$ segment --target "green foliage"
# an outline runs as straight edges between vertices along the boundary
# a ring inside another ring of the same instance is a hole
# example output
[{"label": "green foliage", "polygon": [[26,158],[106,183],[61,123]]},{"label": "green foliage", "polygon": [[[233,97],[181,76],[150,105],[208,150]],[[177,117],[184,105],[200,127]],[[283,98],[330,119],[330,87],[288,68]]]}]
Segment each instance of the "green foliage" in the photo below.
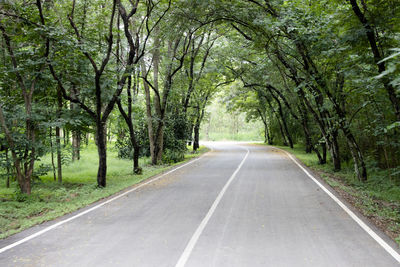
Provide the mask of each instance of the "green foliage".
[{"label": "green foliage", "polygon": [[129,138],[118,138],[115,145],[118,150],[118,157],[122,159],[133,159],[133,148]]},{"label": "green foliage", "polygon": [[217,101],[223,101],[220,99],[216,99],[208,108],[204,123],[202,125],[200,134],[202,139],[214,141],[223,140],[228,140],[245,141],[254,140],[252,141],[262,140],[262,123],[259,121],[250,122],[246,116],[238,112],[231,112],[227,111],[225,106]]},{"label": "green foliage", "polygon": [[[177,163],[183,161],[184,159],[186,148],[185,150],[176,148],[172,149],[166,148],[163,153],[162,162],[168,164]],[[182,148],[184,144],[186,147],[186,143],[183,141],[182,141],[179,143]]]},{"label": "green foliage", "polygon": [[162,160],[163,162],[168,164],[180,162],[180,161],[184,160],[184,156],[187,151],[186,142],[190,139],[189,130],[189,126],[183,115],[171,115],[166,119],[166,127],[164,133],[164,148]]}]

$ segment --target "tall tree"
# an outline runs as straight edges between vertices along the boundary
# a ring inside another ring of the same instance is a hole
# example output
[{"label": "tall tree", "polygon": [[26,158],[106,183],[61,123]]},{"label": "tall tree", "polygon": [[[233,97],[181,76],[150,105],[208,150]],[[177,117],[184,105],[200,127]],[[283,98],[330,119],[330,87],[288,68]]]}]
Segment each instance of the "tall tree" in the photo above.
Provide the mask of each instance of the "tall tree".
[{"label": "tall tree", "polygon": [[[108,18],[107,28],[105,32],[99,32],[100,36],[106,33],[106,42],[104,45],[101,37],[99,40],[99,48],[103,51],[104,55],[98,60],[95,51],[91,52],[87,48],[89,40],[85,40],[74,19],[76,1],[73,1],[71,10],[68,15],[69,24],[75,35],[78,51],[86,57],[92,67],[94,90],[94,108],[92,108],[83,101],[79,96],[69,93],[59,73],[52,64],[49,64],[50,71],[61,89],[65,99],[77,104],[91,116],[95,123],[96,131],[96,140],[99,158],[99,165],[97,177],[98,186],[102,187],[106,187],[107,159],[106,136],[106,127],[107,121],[111,113],[121,94],[134,65],[138,63],[144,53],[149,36],[156,25],[149,26],[149,20],[155,6],[151,0],[144,3],[145,15],[141,17],[142,21],[140,25],[145,28],[146,36],[142,39],[137,35],[132,34],[130,27],[139,7],[139,0],[130,3],[128,12],[120,0],[114,0],[111,5],[103,5],[103,14],[99,14],[99,19]],[[124,34],[127,44],[127,52],[123,61],[125,63],[120,77],[116,83],[117,87],[112,89],[110,85],[106,83],[106,76],[110,75],[111,56],[115,42],[114,35],[115,27],[116,13],[119,13],[123,24]],[[157,24],[162,18],[170,7],[170,2],[166,9],[154,23]]]},{"label": "tall tree", "polygon": [[[8,19],[0,21],[0,29],[12,68],[12,72],[17,83],[17,87],[22,97],[23,107],[22,111],[24,124],[20,132],[12,122],[8,121],[5,112],[6,104],[5,99],[0,100],[0,124],[6,138],[13,160],[17,180],[22,193],[31,194],[31,182],[34,169],[35,160],[37,159],[38,133],[38,123],[35,117],[34,104],[35,106],[35,94],[43,77],[43,73],[46,67],[45,61],[49,54],[50,42],[40,34],[32,34],[24,40],[16,38],[22,29],[34,32],[35,30],[40,31],[45,22],[41,1],[37,0],[34,7],[22,7],[15,4],[1,4],[6,12],[10,12],[6,16]],[[36,14],[36,21],[25,20],[21,18],[17,12],[21,9],[26,9]],[[27,64],[23,61],[24,57],[29,57],[33,64]],[[38,49],[32,49],[32,44],[28,41],[34,41],[34,45],[38,46]],[[9,105],[7,110],[10,111]]]}]

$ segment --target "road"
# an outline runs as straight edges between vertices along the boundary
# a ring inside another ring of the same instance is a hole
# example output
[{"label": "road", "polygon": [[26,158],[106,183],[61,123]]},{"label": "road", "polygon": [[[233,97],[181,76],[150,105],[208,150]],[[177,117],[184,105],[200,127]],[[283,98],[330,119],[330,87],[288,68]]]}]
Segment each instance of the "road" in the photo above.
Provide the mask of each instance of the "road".
[{"label": "road", "polygon": [[[395,257],[398,252],[393,242],[372,226],[366,227],[374,232],[371,237],[364,229],[296,164],[284,152],[269,147],[231,143],[209,143],[213,150],[199,159],[103,205],[79,215],[82,211],[36,227],[0,241],[0,248],[14,246],[0,253],[0,266],[186,266],[190,267],[205,266],[364,266],[400,266]],[[373,238],[375,234],[392,250],[392,254]],[[26,237],[26,242],[14,243]],[[43,231],[39,236],[31,235]],[[57,227],[48,228],[61,222]]]}]

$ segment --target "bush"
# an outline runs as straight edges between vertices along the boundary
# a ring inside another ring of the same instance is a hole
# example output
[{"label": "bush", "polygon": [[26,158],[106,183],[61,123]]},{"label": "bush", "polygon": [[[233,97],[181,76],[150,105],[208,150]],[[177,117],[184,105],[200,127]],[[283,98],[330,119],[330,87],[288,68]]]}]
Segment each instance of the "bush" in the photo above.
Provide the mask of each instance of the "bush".
[{"label": "bush", "polygon": [[118,157],[124,159],[133,159],[133,150],[130,140],[129,142],[129,138],[118,138],[115,145],[117,149],[118,153]]},{"label": "bush", "polygon": [[184,156],[187,150],[186,141],[190,138],[190,134],[188,130],[189,129],[189,125],[185,118],[183,114],[174,114],[176,115],[171,115],[167,117],[165,130],[164,133],[164,148],[162,161],[165,163],[176,163],[184,160]]},{"label": "bush", "polygon": [[[169,114],[166,119],[164,131],[164,149],[162,161],[165,163],[175,163],[184,160],[184,155],[186,151],[186,142],[190,137],[189,124],[186,120],[183,114]],[[116,146],[118,153],[118,158],[133,159],[133,149],[129,138],[129,134],[123,122],[121,122],[122,130],[121,128],[117,134]],[[150,156],[149,141],[146,122],[142,120],[135,125],[135,133],[136,139],[140,147],[139,157]]]},{"label": "bush", "polygon": [[185,152],[184,150],[177,150],[165,149],[163,153],[162,161],[165,163],[170,164],[179,162],[184,160]]}]

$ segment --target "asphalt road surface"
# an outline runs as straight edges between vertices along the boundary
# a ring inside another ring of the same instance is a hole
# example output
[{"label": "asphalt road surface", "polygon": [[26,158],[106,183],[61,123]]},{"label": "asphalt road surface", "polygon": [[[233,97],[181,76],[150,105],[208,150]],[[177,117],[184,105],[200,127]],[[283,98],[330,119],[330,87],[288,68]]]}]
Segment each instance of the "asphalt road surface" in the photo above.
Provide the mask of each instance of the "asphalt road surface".
[{"label": "asphalt road surface", "polygon": [[30,229],[0,242],[0,266],[155,266],[186,266],[191,267],[206,266],[342,266],[400,266],[396,245],[375,228],[367,224],[367,231],[341,207],[296,164],[283,152],[273,148],[235,143],[208,143],[213,150],[197,160],[118,198],[96,207],[99,203],[68,216]]}]

